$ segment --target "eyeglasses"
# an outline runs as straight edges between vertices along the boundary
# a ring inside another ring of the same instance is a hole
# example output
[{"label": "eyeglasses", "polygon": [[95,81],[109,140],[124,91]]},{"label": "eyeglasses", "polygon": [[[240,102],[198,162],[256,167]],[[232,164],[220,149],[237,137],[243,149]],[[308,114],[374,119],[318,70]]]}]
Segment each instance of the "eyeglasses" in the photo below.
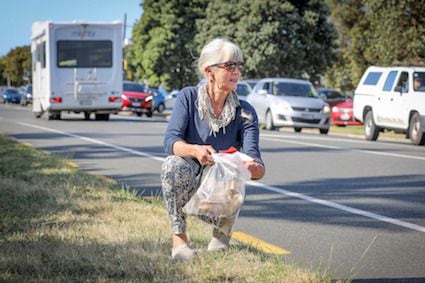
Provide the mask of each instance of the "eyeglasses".
[{"label": "eyeglasses", "polygon": [[216,67],[225,69],[226,71],[233,72],[238,68],[239,71],[242,72],[244,68],[244,63],[242,62],[235,62],[229,61],[227,62],[219,63],[209,66],[212,67]]}]

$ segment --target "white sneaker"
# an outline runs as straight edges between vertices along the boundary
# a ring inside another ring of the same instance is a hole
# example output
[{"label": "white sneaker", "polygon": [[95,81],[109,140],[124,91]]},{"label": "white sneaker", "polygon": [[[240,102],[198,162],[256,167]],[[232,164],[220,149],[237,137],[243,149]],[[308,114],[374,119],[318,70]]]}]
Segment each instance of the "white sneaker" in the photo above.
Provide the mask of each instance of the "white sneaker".
[{"label": "white sneaker", "polygon": [[172,251],[172,258],[176,260],[181,260],[183,261],[188,260],[194,256],[196,254],[194,250],[192,249],[187,245],[182,245],[175,248],[173,248]]},{"label": "white sneaker", "polygon": [[227,251],[229,247],[230,236],[226,235],[222,232],[215,228],[214,228],[213,232],[213,236],[208,246],[208,251],[214,251],[212,252],[219,251]]}]

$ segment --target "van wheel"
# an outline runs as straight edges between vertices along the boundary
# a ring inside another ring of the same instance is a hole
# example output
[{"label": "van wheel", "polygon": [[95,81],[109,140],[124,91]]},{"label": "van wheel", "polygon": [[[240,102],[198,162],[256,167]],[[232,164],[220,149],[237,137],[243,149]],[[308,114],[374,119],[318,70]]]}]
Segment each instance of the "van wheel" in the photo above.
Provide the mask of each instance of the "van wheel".
[{"label": "van wheel", "polygon": [[424,145],[425,143],[425,134],[422,130],[421,125],[422,127],[421,122],[420,115],[416,112],[412,117],[410,122],[409,129],[409,134],[412,144],[419,145]]},{"label": "van wheel", "polygon": [[368,111],[365,116],[364,131],[365,136],[366,140],[372,141],[376,141],[378,137],[380,132],[380,128],[377,126],[376,125],[373,119],[373,115],[372,111]]},{"label": "van wheel", "polygon": [[329,130],[330,129],[320,129],[319,128],[320,134],[328,134]]},{"label": "van wheel", "polygon": [[266,123],[265,128],[268,130],[274,130],[275,128],[273,120],[272,114],[270,110],[268,110],[266,114]]},{"label": "van wheel", "polygon": [[299,127],[295,127],[294,130],[294,132],[300,133],[302,130],[303,129]]},{"label": "van wheel", "polygon": [[84,112],[84,119],[86,120],[90,120],[90,114],[92,113],[88,112]]}]

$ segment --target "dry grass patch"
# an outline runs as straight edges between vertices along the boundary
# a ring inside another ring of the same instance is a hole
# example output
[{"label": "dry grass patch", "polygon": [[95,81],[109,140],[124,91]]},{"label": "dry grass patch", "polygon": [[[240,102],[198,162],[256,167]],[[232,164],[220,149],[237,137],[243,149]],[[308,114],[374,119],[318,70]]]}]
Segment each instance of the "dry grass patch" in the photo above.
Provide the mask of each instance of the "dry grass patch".
[{"label": "dry grass patch", "polygon": [[[56,158],[44,152],[37,151],[0,136],[0,281],[17,282],[322,282],[329,281],[326,276],[286,265],[281,258],[268,256],[233,242],[230,251],[225,253],[212,253],[202,252],[190,262],[173,262],[170,257],[170,232],[166,212],[160,200],[145,201],[129,191],[112,185],[110,180],[89,175],[79,170],[69,160]],[[192,241],[196,247],[204,250],[209,240],[211,227],[190,216],[189,223]]]}]

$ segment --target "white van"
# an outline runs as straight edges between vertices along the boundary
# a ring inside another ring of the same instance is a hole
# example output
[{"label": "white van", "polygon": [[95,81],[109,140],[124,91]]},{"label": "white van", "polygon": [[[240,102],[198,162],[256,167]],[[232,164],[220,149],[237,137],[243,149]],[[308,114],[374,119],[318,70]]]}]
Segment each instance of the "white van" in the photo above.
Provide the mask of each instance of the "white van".
[{"label": "white van", "polygon": [[356,119],[364,122],[364,127],[365,139],[374,141],[377,140],[380,132],[386,129],[390,129],[400,132],[406,133],[406,137],[411,139],[412,144],[421,145],[425,144],[425,67],[408,66],[386,67],[382,67],[370,66],[363,75],[361,80],[355,91],[353,106],[353,112]]},{"label": "white van", "polygon": [[121,97],[123,85],[122,76],[122,25],[118,22],[109,23],[75,22],[61,23],[47,21],[32,23],[32,40],[31,49],[32,53],[33,91],[33,111],[38,118],[45,114],[47,119],[60,119],[62,111],[84,113],[85,119],[89,119],[91,113],[95,113],[96,120],[108,120],[111,113],[117,113],[121,107]]}]

